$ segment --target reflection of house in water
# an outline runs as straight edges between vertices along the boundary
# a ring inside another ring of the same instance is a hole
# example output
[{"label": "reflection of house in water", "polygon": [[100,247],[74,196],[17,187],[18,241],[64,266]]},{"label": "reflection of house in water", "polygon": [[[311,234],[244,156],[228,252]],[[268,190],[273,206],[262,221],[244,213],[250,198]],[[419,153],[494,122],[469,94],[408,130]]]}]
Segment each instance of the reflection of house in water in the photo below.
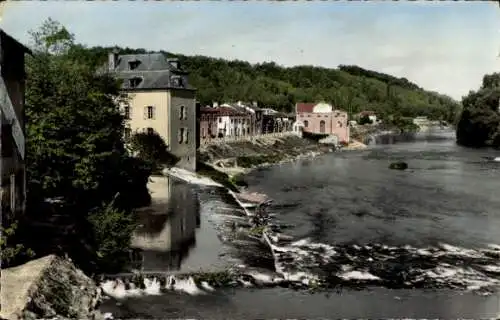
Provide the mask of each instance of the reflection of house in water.
[{"label": "reflection of house in water", "polygon": [[159,192],[165,195],[160,198],[153,194],[153,205],[138,212],[140,226],[133,236],[131,246],[139,252],[134,259],[134,268],[141,269],[145,271],[172,271],[179,270],[182,262],[187,256],[190,250],[194,246],[196,228],[200,226],[199,203],[197,196],[189,185],[164,176],[164,181]]}]

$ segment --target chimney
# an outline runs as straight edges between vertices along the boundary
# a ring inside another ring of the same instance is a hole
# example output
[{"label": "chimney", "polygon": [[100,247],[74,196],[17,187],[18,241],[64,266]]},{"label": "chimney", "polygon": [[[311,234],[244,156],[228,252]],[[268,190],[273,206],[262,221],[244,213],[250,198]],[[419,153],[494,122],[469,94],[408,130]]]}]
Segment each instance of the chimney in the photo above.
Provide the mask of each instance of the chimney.
[{"label": "chimney", "polygon": [[118,56],[119,51],[117,49],[113,49],[112,52],[109,53],[108,58],[108,66],[110,71],[114,71],[115,70],[117,66]]},{"label": "chimney", "polygon": [[167,58],[167,63],[173,67],[173,68],[178,69],[179,69],[179,60],[176,58]]}]

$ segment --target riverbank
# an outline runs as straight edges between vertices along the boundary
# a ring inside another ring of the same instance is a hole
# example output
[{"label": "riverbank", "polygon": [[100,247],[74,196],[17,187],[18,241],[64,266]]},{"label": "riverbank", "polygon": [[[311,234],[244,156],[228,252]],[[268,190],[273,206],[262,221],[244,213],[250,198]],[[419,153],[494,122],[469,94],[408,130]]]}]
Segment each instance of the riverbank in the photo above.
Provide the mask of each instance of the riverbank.
[{"label": "riverbank", "polygon": [[277,137],[272,136],[266,137],[262,137],[247,141],[235,141],[199,147],[199,161],[203,162],[232,177],[250,172],[253,169],[292,161],[304,158],[313,158],[319,155],[335,151],[335,146],[326,144],[322,144],[314,140],[302,138],[293,134]]}]

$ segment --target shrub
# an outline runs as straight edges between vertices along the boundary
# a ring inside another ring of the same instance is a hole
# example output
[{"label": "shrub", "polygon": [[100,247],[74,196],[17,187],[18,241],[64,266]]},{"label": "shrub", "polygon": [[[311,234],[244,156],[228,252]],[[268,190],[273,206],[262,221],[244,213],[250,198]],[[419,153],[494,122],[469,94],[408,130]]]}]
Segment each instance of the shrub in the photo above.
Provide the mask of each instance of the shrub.
[{"label": "shrub", "polygon": [[127,263],[130,251],[130,241],[132,234],[137,226],[137,221],[135,215],[130,212],[123,211],[116,208],[113,202],[102,205],[89,214],[88,219],[92,233],[92,245],[95,255],[94,259],[98,270],[110,272],[119,272],[123,265]]},{"label": "shrub", "polygon": [[168,149],[166,144],[160,135],[155,131],[151,132],[139,132],[134,134],[130,139],[130,149],[133,154],[148,163],[151,167],[154,173],[160,173],[163,165],[170,166],[174,165],[179,159],[167,151]]}]

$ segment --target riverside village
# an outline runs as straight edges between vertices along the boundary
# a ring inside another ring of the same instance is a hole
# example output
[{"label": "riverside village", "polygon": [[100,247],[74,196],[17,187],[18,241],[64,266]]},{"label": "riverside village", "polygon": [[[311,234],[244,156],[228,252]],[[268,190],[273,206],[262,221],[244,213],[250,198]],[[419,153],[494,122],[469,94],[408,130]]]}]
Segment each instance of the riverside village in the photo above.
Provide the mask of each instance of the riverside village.
[{"label": "riverside village", "polygon": [[[117,46],[88,46],[78,42],[79,36],[51,17],[21,41],[0,28],[1,198],[1,292],[0,319],[114,319],[147,318],[253,319],[260,318],[466,317],[479,318],[500,316],[499,294],[500,276],[499,199],[492,194],[500,170],[500,72],[483,75],[480,85],[460,100],[426,89],[408,79],[352,65],[331,68],[302,65],[286,67],[273,62],[258,63]],[[431,299],[443,309],[423,307]],[[353,309],[353,300],[364,307]],[[443,307],[450,302],[456,309]]]}]

